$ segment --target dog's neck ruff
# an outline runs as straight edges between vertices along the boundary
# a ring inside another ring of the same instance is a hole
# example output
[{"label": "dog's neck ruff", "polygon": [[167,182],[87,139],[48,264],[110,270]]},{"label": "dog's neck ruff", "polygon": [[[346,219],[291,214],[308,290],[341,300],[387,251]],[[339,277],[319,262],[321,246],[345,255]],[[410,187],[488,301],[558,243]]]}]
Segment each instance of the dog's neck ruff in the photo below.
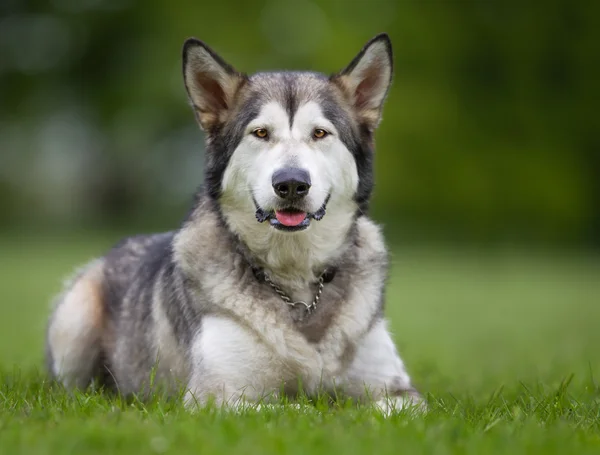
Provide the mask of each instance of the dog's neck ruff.
[{"label": "dog's neck ruff", "polygon": [[318,288],[312,302],[309,304],[303,301],[294,301],[287,294],[266,275],[264,277],[266,282],[267,282],[286,304],[294,308],[298,305],[304,305],[306,314],[309,315],[315,310],[320,298],[324,285],[323,273],[319,278],[318,283]]},{"label": "dog's neck ruff", "polygon": [[321,295],[323,291],[324,285],[326,282],[330,282],[333,278],[335,274],[335,270],[331,270],[325,269],[319,277],[317,284],[317,290],[311,303],[309,303],[302,301],[295,301],[275,283],[271,279],[266,272],[262,274],[265,282],[270,285],[273,290],[277,293],[284,303],[293,308],[295,308],[300,305],[304,305],[304,315],[311,315],[315,310],[320,300]]}]

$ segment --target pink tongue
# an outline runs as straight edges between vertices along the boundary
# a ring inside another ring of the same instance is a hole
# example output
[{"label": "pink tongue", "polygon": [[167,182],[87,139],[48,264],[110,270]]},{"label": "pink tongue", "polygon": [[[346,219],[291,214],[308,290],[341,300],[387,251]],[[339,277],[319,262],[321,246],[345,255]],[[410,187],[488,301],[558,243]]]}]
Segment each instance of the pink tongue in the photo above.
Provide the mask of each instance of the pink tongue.
[{"label": "pink tongue", "polygon": [[303,222],[306,217],[306,212],[293,212],[279,211],[275,211],[276,218],[282,225],[287,226],[296,226]]}]

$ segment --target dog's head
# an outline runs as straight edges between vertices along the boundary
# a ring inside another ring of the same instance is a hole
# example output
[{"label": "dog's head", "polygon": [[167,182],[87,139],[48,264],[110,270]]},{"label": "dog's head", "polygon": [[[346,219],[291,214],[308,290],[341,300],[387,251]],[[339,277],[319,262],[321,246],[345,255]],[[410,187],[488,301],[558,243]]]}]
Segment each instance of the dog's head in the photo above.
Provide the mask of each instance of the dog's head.
[{"label": "dog's head", "polygon": [[373,184],[373,134],[380,120],[382,107],[391,82],[392,72],[392,55],[390,39],[382,33],[369,41],[345,69],[331,76],[309,72],[283,72],[259,73],[249,76],[236,71],[204,43],[193,38],[186,41],[183,51],[183,71],[186,88],[198,121],[207,136],[207,152],[205,186],[211,197],[218,201],[229,227],[247,241],[264,242],[274,236],[314,236],[324,239],[326,230],[341,238],[350,227],[358,211],[366,211]]}]

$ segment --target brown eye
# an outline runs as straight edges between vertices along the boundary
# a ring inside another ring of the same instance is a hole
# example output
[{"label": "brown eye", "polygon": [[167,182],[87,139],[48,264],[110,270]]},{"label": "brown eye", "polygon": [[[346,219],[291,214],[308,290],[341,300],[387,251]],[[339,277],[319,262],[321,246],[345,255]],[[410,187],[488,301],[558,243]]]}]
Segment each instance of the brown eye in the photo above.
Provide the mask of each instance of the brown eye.
[{"label": "brown eye", "polygon": [[257,137],[262,139],[266,139],[268,136],[268,131],[264,128],[256,128],[252,133]]},{"label": "brown eye", "polygon": [[313,138],[316,139],[321,139],[325,137],[329,134],[328,132],[322,129],[321,129],[318,128],[313,131]]}]

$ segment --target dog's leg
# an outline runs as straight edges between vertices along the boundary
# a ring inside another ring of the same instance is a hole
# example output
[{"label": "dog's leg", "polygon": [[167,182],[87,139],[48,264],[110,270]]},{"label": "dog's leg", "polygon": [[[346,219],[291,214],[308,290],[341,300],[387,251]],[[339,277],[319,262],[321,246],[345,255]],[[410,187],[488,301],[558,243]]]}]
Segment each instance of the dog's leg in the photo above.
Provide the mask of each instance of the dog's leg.
[{"label": "dog's leg", "polygon": [[363,400],[366,398],[372,401],[383,412],[387,415],[393,412],[410,406],[423,411],[427,408],[424,400],[412,385],[409,376],[387,329],[385,320],[378,321],[357,347],[356,355],[349,369],[340,384],[345,392],[356,398]]},{"label": "dog's leg", "polygon": [[285,371],[289,369],[251,331],[228,318],[217,316],[207,316],[203,318],[201,329],[194,339],[190,356],[192,363],[191,375],[185,400],[187,408],[201,407],[211,402],[217,406],[232,409],[242,409],[254,403],[275,399],[284,384]]}]

